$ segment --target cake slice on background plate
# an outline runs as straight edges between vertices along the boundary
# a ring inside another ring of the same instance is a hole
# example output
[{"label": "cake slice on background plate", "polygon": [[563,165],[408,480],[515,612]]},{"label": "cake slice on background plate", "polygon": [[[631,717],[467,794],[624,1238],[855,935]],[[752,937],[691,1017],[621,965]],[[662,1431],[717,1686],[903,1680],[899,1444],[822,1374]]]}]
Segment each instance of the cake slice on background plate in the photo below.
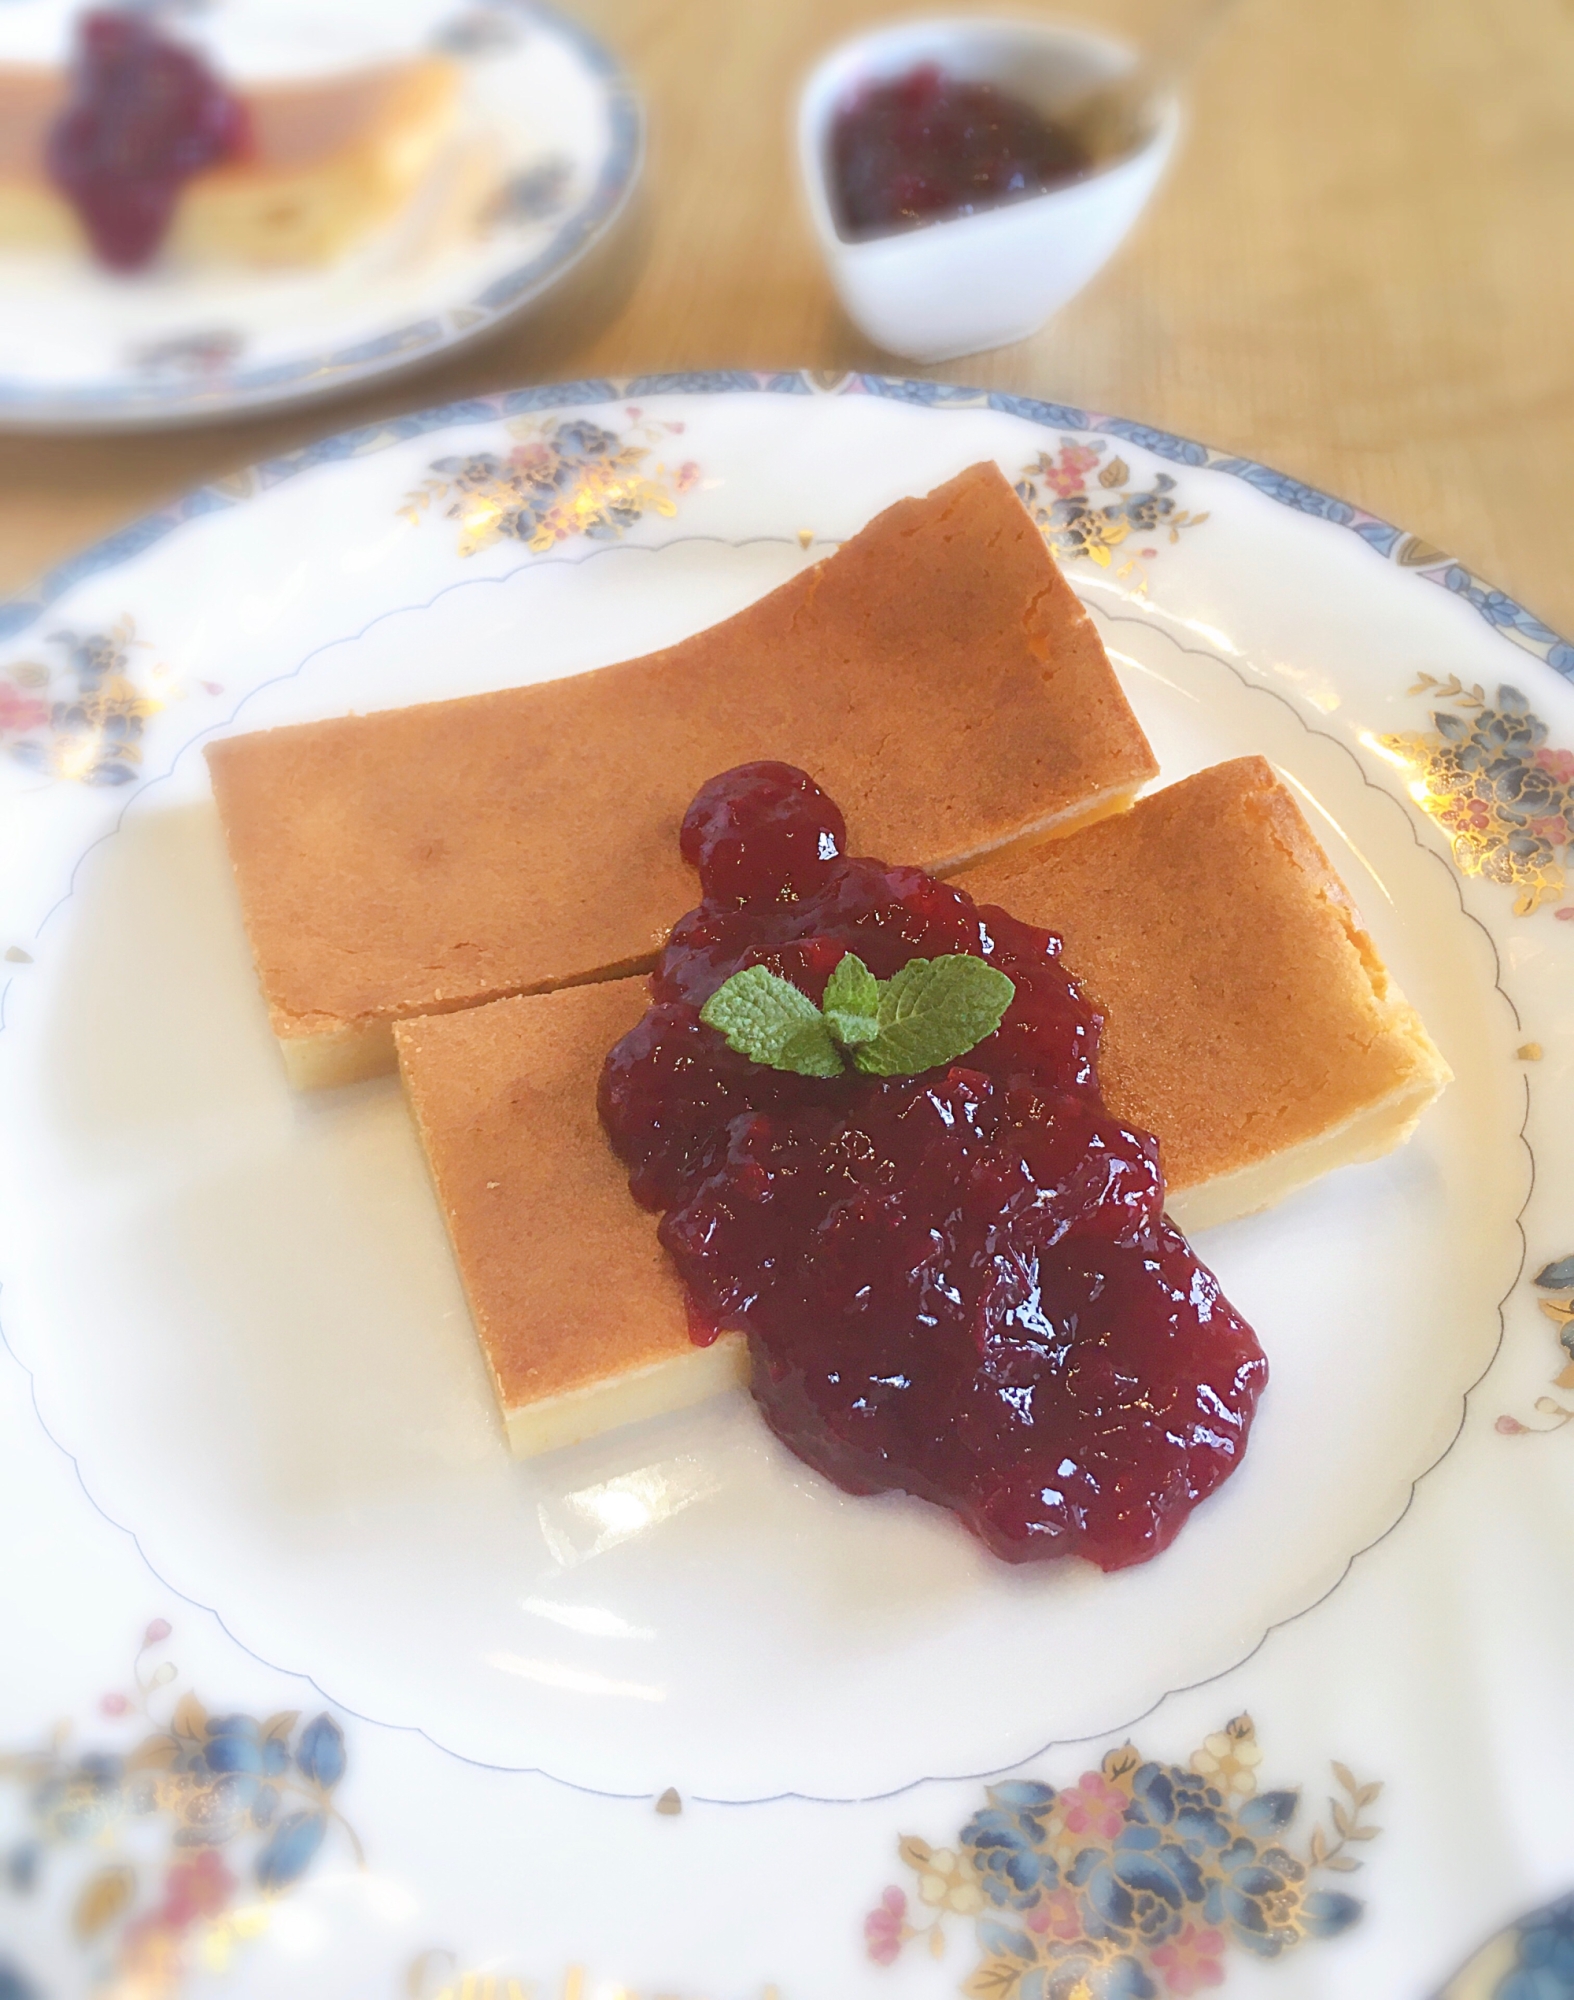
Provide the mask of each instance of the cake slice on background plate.
[{"label": "cake slice on background plate", "polygon": [[92,252],[111,267],[134,271],[166,252],[177,260],[267,267],[324,264],[396,215],[420,188],[455,126],[461,74],[451,59],[422,51],[286,77],[228,78],[196,48],[169,34],[145,12],[101,7],[80,16],[69,66],[0,59],[0,249]]}]

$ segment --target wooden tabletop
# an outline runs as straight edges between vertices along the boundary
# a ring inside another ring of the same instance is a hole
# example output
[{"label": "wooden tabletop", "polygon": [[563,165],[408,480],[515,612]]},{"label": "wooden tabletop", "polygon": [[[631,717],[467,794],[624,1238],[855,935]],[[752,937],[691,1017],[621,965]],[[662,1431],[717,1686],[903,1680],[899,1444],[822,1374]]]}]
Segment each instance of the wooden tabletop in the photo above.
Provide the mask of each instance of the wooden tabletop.
[{"label": "wooden tabletop", "polygon": [[[1194,82],[1190,131],[1171,176],[1119,258],[1041,333],[1024,344],[921,372],[1120,413],[1265,461],[1404,525],[1496,582],[1564,632],[1574,632],[1574,574],[1568,532],[1574,497],[1574,0],[1244,0]],[[894,367],[841,317],[798,204],[788,137],[795,84],[814,53],[859,26],[910,7],[831,0],[580,0],[578,11],[620,52],[648,100],[649,170],[633,216],[559,296],[470,350],[352,398],[274,417],[135,438],[0,438],[0,591],[187,486],[331,429],[480,390],[572,376],[700,367]],[[1133,0],[1124,8],[1056,7],[1141,31],[1162,0]]]}]

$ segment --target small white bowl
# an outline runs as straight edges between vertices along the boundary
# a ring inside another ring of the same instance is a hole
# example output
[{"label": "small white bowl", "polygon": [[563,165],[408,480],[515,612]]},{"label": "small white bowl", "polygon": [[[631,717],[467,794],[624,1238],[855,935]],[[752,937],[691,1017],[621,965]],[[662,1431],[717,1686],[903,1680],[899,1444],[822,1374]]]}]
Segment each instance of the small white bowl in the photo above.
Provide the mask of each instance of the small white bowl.
[{"label": "small white bowl", "polygon": [[1169,95],[1155,103],[1151,135],[1136,152],[1080,181],[969,216],[918,224],[872,240],[848,241],[839,232],[829,185],[831,127],[838,109],[859,85],[904,74],[918,64],[934,63],[952,78],[995,83],[1053,118],[1057,104],[1119,74],[1136,60],[1131,47],[1077,28],[1029,21],[943,18],[902,22],[843,43],[815,67],[802,90],[798,121],[800,165],[813,221],[837,291],[848,314],[869,338],[893,353],[921,362],[941,362],[1027,337],[1088,282],[1121,243],[1153,191],[1173,151],[1180,124],[1179,100]]}]

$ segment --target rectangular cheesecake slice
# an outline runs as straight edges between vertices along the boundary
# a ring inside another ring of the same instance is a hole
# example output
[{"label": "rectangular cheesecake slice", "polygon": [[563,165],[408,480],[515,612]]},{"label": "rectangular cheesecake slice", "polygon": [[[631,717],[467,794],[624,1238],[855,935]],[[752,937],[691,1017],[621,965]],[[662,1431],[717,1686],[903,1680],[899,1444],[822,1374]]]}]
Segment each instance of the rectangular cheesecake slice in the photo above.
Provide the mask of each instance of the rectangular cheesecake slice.
[{"label": "rectangular cheesecake slice", "polygon": [[[323,263],[393,215],[410,199],[437,158],[453,126],[460,90],[459,71],[443,57],[423,56],[353,71],[254,86],[241,92],[250,123],[251,145],[246,159],[200,171],[183,188],[171,225],[167,247],[176,258],[267,266]],[[68,99],[72,81],[65,70],[0,64],[0,246],[24,249],[87,249],[87,240],[74,211],[46,177],[45,153],[49,132]]]},{"label": "rectangular cheesecake slice", "polygon": [[[1322,1172],[1397,1146],[1450,1077],[1445,1063],[1383,969],[1342,888],[1291,797],[1263,759],[1245,758],[1192,777],[1053,847],[1026,868],[969,870],[958,879],[976,898],[1063,933],[1066,959],[1106,1014],[1100,1079],[1115,1114],[1159,1136],[1175,1221],[1194,1231],[1264,1207]],[[690,1344],[681,1288],[600,1127],[595,1102],[604,1055],[646,1009],[646,981],[628,979],[403,1023],[395,1031],[404,1079],[514,1451],[529,1455],[625,1421],[674,1409],[745,1377],[746,1355],[736,1334],[705,1350]]]},{"label": "rectangular cheesecake slice", "polygon": [[405,1086],[513,1452],[526,1457],[698,1401],[747,1377],[744,1336],[728,1333],[707,1348],[690,1341],[684,1291],[656,1237],[657,1217],[637,1205],[597,1117],[597,1087],[604,1055],[639,1019],[648,1002],[643,979],[628,979],[404,1022],[394,1029]]},{"label": "rectangular cheesecake slice", "polygon": [[674,918],[695,902],[694,882],[677,851],[680,819],[702,781],[741,762],[774,758],[808,768],[845,809],[854,850],[901,856],[941,873],[1011,843],[1060,832],[1126,805],[1157,767],[1091,623],[1005,478],[992,462],[970,468],[926,498],[897,502],[838,551],[729,620],[659,653],[585,674],[489,694],[230,738],[206,752],[259,976],[293,1081],[311,1087],[393,1066],[392,1022],[646,968]]},{"label": "rectangular cheesecake slice", "polygon": [[957,879],[979,904],[995,904],[1061,935],[1065,961],[1105,1016],[1099,1070],[1105,1099],[1123,1120],[1159,1136],[1171,1216],[1182,1229],[1199,1230],[1266,1208],[1331,1168],[1377,1157],[1402,1143],[1452,1073],[1383,965],[1347,893],[1287,788],[1260,756],[1220,764],[1147,797],[1122,819],[1055,844],[1015,867],[1007,860],[966,871]]}]

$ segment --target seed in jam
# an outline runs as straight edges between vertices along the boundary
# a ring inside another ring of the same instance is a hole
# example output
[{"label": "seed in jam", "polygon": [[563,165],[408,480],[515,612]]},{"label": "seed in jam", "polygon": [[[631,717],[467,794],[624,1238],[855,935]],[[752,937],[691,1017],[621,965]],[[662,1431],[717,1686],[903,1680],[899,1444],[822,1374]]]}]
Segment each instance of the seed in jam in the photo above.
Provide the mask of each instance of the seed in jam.
[{"label": "seed in jam", "polygon": [[[607,1057],[600,1114],[641,1204],[662,1212],[660,1235],[687,1288],[696,1340],[739,1328],[750,1337],[753,1392],[773,1430],[802,1458],[850,1493],[901,1489],[950,1508],[998,1555],[1014,1562],[1076,1554],[1110,1570],[1145,1560],[1169,1545],[1189,1514],[1239,1463],[1268,1367],[1253,1334],[1166,1219],[1157,1141],[1109,1114],[1096,1082],[1100,1020],[1059,958],[1059,940],[914,869],[846,855],[843,816],[807,775],[782,764],[752,764],[709,781],[684,820],[681,851],[699,871],[703,901],[676,925],[652,979],[650,1010]],[[699,1019],[703,1002],[740,967],[764,964],[820,1003],[831,971],[850,950],[883,979],[915,957],[973,953],[1009,974],[1016,993],[997,1030],[956,1063],[903,1077],[806,1076],[753,1064]]]},{"label": "seed in jam", "polygon": [[1093,162],[1073,135],[1049,122],[1035,107],[987,82],[968,82],[946,76],[936,65],[924,63],[899,78],[865,84],[837,111],[830,138],[831,180],[842,235],[854,240],[941,218],[965,216],[1065,184],[1090,172]]},{"label": "seed in jam", "polygon": [[201,170],[244,155],[250,143],[246,106],[225,88],[196,53],[159,33],[145,15],[106,9],[87,13],[80,19],[69,100],[48,135],[47,166],[52,182],[75,208],[97,257],[113,270],[130,271],[146,266],[164,241],[184,182]]}]

